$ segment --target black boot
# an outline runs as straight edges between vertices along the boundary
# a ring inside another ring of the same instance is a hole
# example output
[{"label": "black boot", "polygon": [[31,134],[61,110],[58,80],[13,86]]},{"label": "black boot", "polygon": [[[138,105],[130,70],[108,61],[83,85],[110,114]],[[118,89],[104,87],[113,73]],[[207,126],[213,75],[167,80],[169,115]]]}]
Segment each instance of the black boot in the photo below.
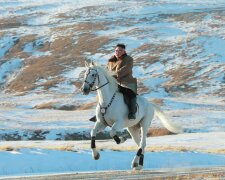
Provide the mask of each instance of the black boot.
[{"label": "black boot", "polygon": [[93,117],[89,119],[89,121],[96,122],[97,121],[96,116],[93,116]]},{"label": "black boot", "polygon": [[134,97],[130,99],[130,102],[128,106],[129,111],[128,115],[128,119],[131,120],[132,120],[136,119],[136,115],[135,114],[137,110],[136,103],[136,97]]}]

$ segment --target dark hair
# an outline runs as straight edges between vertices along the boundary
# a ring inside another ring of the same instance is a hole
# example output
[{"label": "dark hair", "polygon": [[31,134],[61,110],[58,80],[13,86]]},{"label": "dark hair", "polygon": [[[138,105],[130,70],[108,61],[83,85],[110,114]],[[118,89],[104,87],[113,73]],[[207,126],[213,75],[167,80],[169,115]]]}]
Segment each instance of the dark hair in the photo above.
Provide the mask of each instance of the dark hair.
[{"label": "dark hair", "polygon": [[120,44],[120,43],[116,45],[116,47],[120,47],[124,49],[127,47],[123,44]]}]

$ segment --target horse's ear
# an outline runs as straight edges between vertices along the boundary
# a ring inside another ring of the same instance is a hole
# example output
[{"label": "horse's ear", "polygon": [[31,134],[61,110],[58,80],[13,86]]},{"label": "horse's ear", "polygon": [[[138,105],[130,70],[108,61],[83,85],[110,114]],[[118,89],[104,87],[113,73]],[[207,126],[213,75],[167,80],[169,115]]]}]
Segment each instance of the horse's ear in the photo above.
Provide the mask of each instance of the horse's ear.
[{"label": "horse's ear", "polygon": [[95,65],[94,61],[91,61],[90,65],[92,66],[96,66]]},{"label": "horse's ear", "polygon": [[88,68],[89,64],[85,61],[85,67]]},{"label": "horse's ear", "polygon": [[94,61],[87,59],[85,61],[85,65],[87,68],[92,66],[96,66],[95,65]]},{"label": "horse's ear", "polygon": [[91,62],[90,60],[86,59],[85,62],[85,66],[88,68],[90,66]]}]

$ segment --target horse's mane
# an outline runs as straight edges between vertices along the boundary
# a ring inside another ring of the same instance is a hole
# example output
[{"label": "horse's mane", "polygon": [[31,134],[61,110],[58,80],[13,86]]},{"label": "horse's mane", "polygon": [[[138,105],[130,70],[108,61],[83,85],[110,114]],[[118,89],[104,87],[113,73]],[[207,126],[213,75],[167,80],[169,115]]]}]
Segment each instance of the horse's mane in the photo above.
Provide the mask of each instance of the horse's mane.
[{"label": "horse's mane", "polygon": [[112,71],[110,71],[104,67],[98,65],[94,65],[93,68],[96,68],[99,73],[100,70],[107,79],[111,85],[114,91],[117,91],[118,90],[118,86],[116,80],[113,76],[115,73]]}]

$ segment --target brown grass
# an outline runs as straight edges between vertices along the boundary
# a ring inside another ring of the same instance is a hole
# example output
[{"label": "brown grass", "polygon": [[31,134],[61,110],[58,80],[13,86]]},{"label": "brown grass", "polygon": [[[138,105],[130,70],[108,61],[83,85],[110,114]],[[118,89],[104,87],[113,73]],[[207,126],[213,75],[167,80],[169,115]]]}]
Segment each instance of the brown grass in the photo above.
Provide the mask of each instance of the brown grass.
[{"label": "brown grass", "polygon": [[52,102],[47,102],[49,103],[44,103],[37,105],[32,108],[36,109],[53,109],[53,107],[54,103]]},{"label": "brown grass", "polygon": [[[34,83],[39,79],[48,79],[51,77],[50,81],[43,84],[45,90],[61,81],[59,74],[66,70],[68,66],[73,67],[84,66],[84,60],[83,52],[89,52],[92,54],[96,53],[98,48],[109,41],[109,38],[105,37],[97,37],[91,34],[86,32],[97,29],[102,28],[99,24],[93,23],[82,23],[75,26],[71,26],[70,33],[65,34],[64,36],[60,36],[52,42],[46,42],[37,50],[42,51],[50,51],[52,55],[39,57],[34,57],[26,53],[22,52],[22,50],[25,44],[35,41],[37,37],[33,35],[25,36],[20,38],[5,56],[6,58],[15,57],[25,58],[24,65],[25,67],[21,73],[17,75],[17,77],[7,85],[7,92],[22,92],[31,90],[37,87]],[[78,30],[81,34],[78,38],[76,44],[74,43],[73,36],[73,32],[77,32]],[[63,32],[67,30],[68,31],[67,27],[59,28],[52,29],[53,34],[56,31]],[[82,35],[82,30],[84,32]]]},{"label": "brown grass", "polygon": [[150,92],[148,91],[150,91],[148,87],[145,86],[142,82],[138,81],[138,92],[136,93],[141,94],[145,94]]},{"label": "brown grass", "polygon": [[189,13],[177,14],[173,14],[169,15],[170,14],[163,15],[161,15],[166,17],[164,18],[167,18],[173,21],[183,21],[187,23],[194,22],[192,21],[197,22],[201,22],[203,19],[207,14],[208,13],[202,12],[191,13],[193,12]]},{"label": "brown grass", "polygon": [[0,27],[1,31],[3,29],[13,28],[16,28],[22,25],[23,21],[24,21],[24,17],[19,16],[17,17],[10,17],[2,19],[1,17],[0,22]]},{"label": "brown grass", "polygon": [[162,99],[156,99],[158,98],[150,100],[153,101],[151,102],[160,106],[163,106],[164,104],[164,100]]},{"label": "brown grass", "polygon": [[2,145],[4,146],[0,146],[0,151],[11,151],[15,150],[15,148],[10,146],[6,146]]},{"label": "brown grass", "polygon": [[165,128],[149,128],[148,131],[147,135],[148,137],[161,136],[168,135],[172,135],[173,133],[169,131]]},{"label": "brown grass", "polygon": [[179,67],[172,69],[169,70],[164,73],[168,75],[171,77],[171,80],[165,83],[164,82],[164,87],[165,87],[167,91],[178,91],[195,92],[196,90],[197,89],[188,85],[188,82],[196,79],[195,74],[199,70],[198,66],[193,65],[192,67],[188,67],[181,65]]},{"label": "brown grass", "polygon": [[57,105],[53,102],[46,102],[48,103],[43,103],[35,106],[32,108],[37,109],[51,109],[64,110],[68,111],[81,110],[86,110],[91,109],[96,107],[96,102],[87,103],[80,105],[66,105],[56,106],[58,107],[54,106]]},{"label": "brown grass", "polygon": [[[5,60],[16,57],[23,58],[23,68],[16,78],[6,85],[7,92],[24,92],[29,91],[38,87],[35,83],[40,79],[44,79],[48,81],[43,84],[43,90],[47,90],[51,87],[62,81],[60,74],[63,72],[70,70],[79,66],[84,66],[85,57],[84,53],[87,52],[91,55],[98,53],[114,53],[109,50],[101,48],[106,44],[110,43],[115,40],[110,35],[104,36],[99,36],[95,34],[96,31],[101,30],[106,30],[111,26],[133,26],[134,23],[145,22],[149,20],[148,18],[139,19],[138,21],[128,17],[125,22],[123,19],[116,21],[108,19],[104,22],[82,22],[78,24],[76,23],[63,26],[53,27],[48,37],[52,35],[59,34],[52,42],[45,41],[39,46],[33,47],[37,50],[43,52],[50,52],[51,54],[47,56],[35,57],[28,53],[23,52],[24,46],[28,43],[33,42],[39,38],[35,34],[25,35],[16,40],[14,45],[6,54],[3,58]],[[174,42],[164,41],[162,43],[146,43],[138,47],[131,52],[127,52],[133,56],[135,61],[135,65],[139,65],[146,67],[159,61],[166,66],[168,61],[172,61],[175,56],[187,61],[197,54],[190,54],[188,49],[183,49],[184,42],[181,41]],[[168,78],[168,83],[162,84],[168,93],[180,92],[191,93],[196,92],[198,89],[187,85],[192,81],[201,78],[201,81],[199,87],[207,87],[207,81],[211,81],[208,77],[210,72],[207,72],[204,77],[195,77],[196,72],[199,72],[201,65],[197,63],[195,64],[181,65],[175,68],[172,68],[161,75]],[[200,23],[204,22],[204,17],[209,13],[214,18],[223,21],[225,12],[218,10],[210,12],[201,12],[177,14],[168,14],[160,15],[159,18],[162,18],[168,21],[188,23]],[[75,19],[81,16],[85,13],[90,17],[94,14],[101,14],[110,11],[111,7],[102,7],[100,12],[98,6],[89,6],[83,8],[77,9],[76,12],[58,14],[58,17],[65,19]],[[0,23],[1,29],[14,28],[26,25],[26,20],[28,17],[17,16],[4,19],[0,18]],[[134,36],[141,39],[147,37],[146,33],[151,33],[152,29],[147,29],[133,28],[121,33],[120,36]],[[140,94],[152,92],[140,82],[139,87]],[[221,28],[222,23],[214,22],[212,21],[207,25],[212,28]],[[188,48],[193,46],[191,37],[185,41]],[[202,32],[195,28],[192,33],[196,36],[206,32]],[[222,90],[214,93],[217,95],[225,96]],[[174,54],[174,57],[167,57],[167,54]],[[76,83],[77,87],[80,86],[79,79]],[[137,55],[143,54],[144,52],[145,55],[135,57]],[[2,31],[0,35],[5,35]],[[163,53],[166,57],[162,57]],[[198,50],[202,48],[199,46]]]},{"label": "brown grass", "polygon": [[87,103],[78,107],[76,110],[85,110],[90,109],[96,107],[96,104],[98,103],[94,102],[90,102],[92,103]]}]

